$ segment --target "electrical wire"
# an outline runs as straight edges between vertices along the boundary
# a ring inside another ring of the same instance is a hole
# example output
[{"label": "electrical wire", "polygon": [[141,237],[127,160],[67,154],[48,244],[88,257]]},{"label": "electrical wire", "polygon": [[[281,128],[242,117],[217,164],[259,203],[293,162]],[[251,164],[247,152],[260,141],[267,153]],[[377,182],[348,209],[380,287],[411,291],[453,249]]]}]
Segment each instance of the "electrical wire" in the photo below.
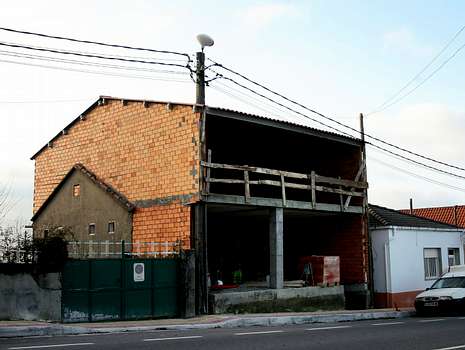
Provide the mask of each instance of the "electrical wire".
[{"label": "electrical wire", "polygon": [[294,109],[274,100],[238,82],[231,78],[223,75],[224,74],[217,73],[220,78],[230,81],[236,85],[249,91],[261,97],[282,107],[292,112],[305,117],[306,118],[311,120],[338,133],[342,134],[350,138],[354,138],[353,136],[347,133],[318,120],[302,113]]},{"label": "electrical wire", "polygon": [[167,70],[160,70],[147,68],[137,67],[133,67],[117,65],[97,63],[95,62],[83,61],[46,56],[30,54],[27,54],[19,52],[0,50],[0,56],[16,57],[21,58],[25,58],[29,59],[46,61],[51,62],[56,62],[70,64],[83,65],[104,68],[119,69],[128,70],[149,72],[160,73],[175,74],[184,75],[188,75],[188,73],[179,71]]},{"label": "electrical wire", "polygon": [[58,70],[76,72],[109,76],[117,77],[141,79],[162,81],[171,82],[187,83],[191,83],[191,81],[187,79],[183,80],[181,79],[177,79],[161,78],[153,76],[132,75],[126,74],[119,74],[107,72],[100,71],[96,71],[80,69],[65,67],[61,67],[45,65],[29,63],[16,61],[6,60],[0,59],[0,62],[27,66]]},{"label": "electrical wire", "polygon": [[[210,82],[209,86],[213,88],[218,90],[217,84],[228,91],[222,91],[223,94],[229,94],[229,96],[248,104],[269,114],[279,118],[280,117],[285,119],[290,122],[295,122],[295,117],[301,118],[306,121],[308,120],[302,117],[297,115],[287,115],[288,112],[284,110],[267,103],[257,98],[238,89],[236,89],[219,81],[215,81],[212,85]],[[245,100],[245,98],[253,101],[257,103],[251,103]],[[260,106],[261,105],[265,105],[266,109]],[[243,98],[239,97],[237,94],[243,96]]]},{"label": "electrical wire", "polygon": [[[360,131],[350,126],[336,120],[312,109],[300,103],[274,91],[267,87],[223,65],[218,63],[213,60],[209,59],[213,64],[210,68],[213,66],[217,66],[240,77],[248,82],[253,84],[279,97],[312,113],[343,127],[359,134]],[[354,137],[338,129],[308,116],[295,110],[252,89],[240,83],[229,77],[224,76],[223,74],[217,73],[222,78],[228,80],[237,85],[253,93],[293,112],[302,115],[309,119],[347,136]],[[365,136],[366,137],[386,145],[404,152],[429,161],[462,171],[465,171],[465,168],[453,165],[418,153],[396,145],[392,143],[366,133]]]},{"label": "electrical wire", "polygon": [[189,64],[191,61],[190,54],[180,52],[165,50],[160,50],[138,47],[117,44],[113,44],[102,42],[86,40],[60,36],[52,35],[41,33],[26,31],[10,28],[4,27],[0,27],[0,30],[14,33],[34,36],[67,41],[95,45],[115,48],[119,48],[132,50],[149,52],[167,54],[178,55],[186,57]]},{"label": "electrical wire", "polygon": [[365,143],[370,146],[371,146],[395,156],[399,158],[431,170],[438,172],[458,178],[465,180],[465,176],[459,175],[442,169],[438,168],[432,166],[415,160],[404,156],[392,151],[378,145],[368,142]]},{"label": "electrical wire", "polygon": [[8,43],[4,42],[0,42],[0,46],[4,46],[16,48],[46,52],[55,53],[55,54],[72,55],[82,57],[102,59],[109,60],[113,60],[125,62],[135,63],[150,64],[166,66],[178,67],[185,68],[191,70],[189,65],[185,66],[180,64],[154,61],[150,61],[130,59],[121,58],[121,57],[106,56],[94,54],[86,54],[62,50],[47,48],[41,48],[19,44]]},{"label": "electrical wire", "polygon": [[[398,96],[415,81],[435,62],[449,47],[456,39],[465,29],[465,24],[455,34],[439,52],[411,79],[399,90],[393,95],[380,105],[372,112],[366,114],[366,116],[378,113],[385,109],[384,106],[393,100]],[[388,108],[389,106],[385,107]]]},{"label": "electrical wire", "polygon": [[463,192],[465,192],[465,188],[463,188],[444,183],[424,176],[418,174],[395,166],[382,161],[372,156],[370,156],[368,161],[373,161],[389,168],[389,169],[393,169],[411,176],[417,178],[424,180],[430,183],[431,183],[451,189]]},{"label": "electrical wire", "polygon": [[80,102],[89,101],[89,99],[67,99],[63,100],[31,100],[25,101],[27,100],[17,101],[12,101],[0,100],[0,104],[37,104],[48,103],[46,104],[53,103],[63,103]]},{"label": "electrical wire", "polygon": [[424,79],[419,83],[412,89],[389,104],[378,110],[374,111],[367,115],[371,115],[382,112],[403,99],[407,97],[429,80],[431,78],[449,62],[463,49],[465,48],[465,44],[461,46],[438,67]]}]

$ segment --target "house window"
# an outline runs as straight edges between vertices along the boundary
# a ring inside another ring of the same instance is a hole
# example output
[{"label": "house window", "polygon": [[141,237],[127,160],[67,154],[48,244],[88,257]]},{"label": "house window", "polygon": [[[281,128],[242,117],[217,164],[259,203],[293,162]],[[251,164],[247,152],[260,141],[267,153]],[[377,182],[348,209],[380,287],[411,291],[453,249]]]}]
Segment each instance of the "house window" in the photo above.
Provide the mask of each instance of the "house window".
[{"label": "house window", "polygon": [[424,248],[424,261],[425,279],[434,279],[440,277],[442,269],[441,264],[441,248]]},{"label": "house window", "polygon": [[448,248],[448,264],[449,266],[460,265],[460,252],[459,248]]},{"label": "house window", "polygon": [[49,230],[47,229],[46,228],[43,232],[43,238],[47,238],[49,233]]},{"label": "house window", "polygon": [[108,223],[108,228],[107,232],[110,234],[113,234],[115,231],[115,222],[113,221],[109,222]]},{"label": "house window", "polygon": [[96,224],[94,223],[90,223],[88,227],[88,234],[91,235],[95,235],[96,231]]},{"label": "house window", "polygon": [[77,184],[73,185],[73,197],[79,197],[80,195],[80,184]]}]

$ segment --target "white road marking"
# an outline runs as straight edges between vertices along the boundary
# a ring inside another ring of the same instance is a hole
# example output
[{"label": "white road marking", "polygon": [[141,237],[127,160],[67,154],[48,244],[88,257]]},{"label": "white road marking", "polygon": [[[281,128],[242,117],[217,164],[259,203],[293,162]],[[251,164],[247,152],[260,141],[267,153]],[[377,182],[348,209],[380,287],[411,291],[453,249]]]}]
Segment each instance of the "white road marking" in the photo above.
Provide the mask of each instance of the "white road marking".
[{"label": "white road marking", "polygon": [[433,350],[446,350],[461,349],[465,348],[465,345],[460,345],[456,346],[444,348],[440,348],[436,349]]},{"label": "white road marking", "polygon": [[465,318],[465,317],[459,317],[459,319],[464,320]]},{"label": "white road marking", "polygon": [[185,336],[183,337],[176,337],[158,338],[153,338],[145,339],[142,341],[160,341],[175,340],[192,339],[203,338],[203,336]]},{"label": "white road marking", "polygon": [[70,343],[68,344],[57,344],[43,345],[27,346],[17,347],[13,347],[7,348],[10,350],[30,349],[49,348],[64,347],[79,346],[83,346],[94,345],[94,343]]},{"label": "white road marking", "polygon": [[353,326],[331,326],[329,327],[319,327],[306,329],[307,331],[322,330],[340,329],[346,328],[350,328]]},{"label": "white road marking", "polygon": [[238,336],[251,335],[268,334],[277,333],[281,333],[284,331],[282,330],[276,330],[272,331],[261,331],[253,332],[235,333],[234,335]]},{"label": "white road marking", "polygon": [[446,319],[427,319],[418,321],[419,322],[425,323],[434,322],[444,321]]},{"label": "white road marking", "polygon": [[384,323],[378,323],[370,324],[373,326],[378,326],[393,325],[403,324],[406,322],[388,322]]}]

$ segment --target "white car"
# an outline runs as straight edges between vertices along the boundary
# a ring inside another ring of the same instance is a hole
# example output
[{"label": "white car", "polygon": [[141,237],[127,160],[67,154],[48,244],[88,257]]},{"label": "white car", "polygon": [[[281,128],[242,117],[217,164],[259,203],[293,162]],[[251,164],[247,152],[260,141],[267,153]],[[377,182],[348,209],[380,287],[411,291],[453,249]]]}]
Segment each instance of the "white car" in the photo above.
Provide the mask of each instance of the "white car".
[{"label": "white car", "polygon": [[458,265],[449,267],[449,272],[446,273],[429,288],[417,296],[415,300],[415,307],[417,314],[446,313],[465,313],[465,265]]}]

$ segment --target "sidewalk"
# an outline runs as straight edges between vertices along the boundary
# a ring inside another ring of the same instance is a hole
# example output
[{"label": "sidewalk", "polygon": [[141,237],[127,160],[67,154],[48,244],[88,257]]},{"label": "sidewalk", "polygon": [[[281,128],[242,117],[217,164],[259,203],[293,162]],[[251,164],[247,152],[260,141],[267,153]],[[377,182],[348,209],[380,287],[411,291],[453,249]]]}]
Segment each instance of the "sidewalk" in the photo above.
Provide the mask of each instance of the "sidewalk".
[{"label": "sidewalk", "polygon": [[369,310],[317,312],[309,313],[285,313],[230,315],[208,315],[187,319],[167,319],[132,321],[124,321],[65,324],[30,321],[0,321],[0,337],[14,337],[56,335],[68,335],[123,332],[151,331],[156,330],[178,330],[224,328],[258,326],[270,326],[315,323],[341,322],[408,317],[414,314],[413,309],[408,309],[397,311],[393,309],[373,309]]}]

